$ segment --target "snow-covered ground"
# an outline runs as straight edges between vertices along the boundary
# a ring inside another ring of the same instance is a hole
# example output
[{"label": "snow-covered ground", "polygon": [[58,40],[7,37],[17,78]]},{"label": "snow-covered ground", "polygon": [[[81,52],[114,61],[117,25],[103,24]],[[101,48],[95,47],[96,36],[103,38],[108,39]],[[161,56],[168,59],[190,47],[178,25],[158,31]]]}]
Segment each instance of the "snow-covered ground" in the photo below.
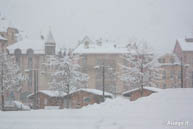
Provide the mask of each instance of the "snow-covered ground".
[{"label": "snow-covered ground", "polygon": [[139,99],[136,101],[131,102],[127,99],[120,97],[112,100],[108,100],[104,103],[100,104],[90,105],[81,109],[47,110],[26,111],[10,112],[0,112],[0,129],[177,129],[193,129],[193,89],[168,89],[155,93],[150,96]]}]

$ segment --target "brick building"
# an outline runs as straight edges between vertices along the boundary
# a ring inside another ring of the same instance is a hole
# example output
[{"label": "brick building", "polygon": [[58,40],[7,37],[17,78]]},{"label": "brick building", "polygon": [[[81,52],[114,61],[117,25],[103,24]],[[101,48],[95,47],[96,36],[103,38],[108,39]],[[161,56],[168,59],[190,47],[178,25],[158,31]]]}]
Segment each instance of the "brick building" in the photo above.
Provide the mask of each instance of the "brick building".
[{"label": "brick building", "polygon": [[175,53],[182,62],[183,80],[183,87],[188,88],[193,88],[193,35],[190,35],[185,38],[181,39],[177,39],[176,42],[173,52]]},{"label": "brick building", "polygon": [[[93,89],[81,89],[77,90],[73,92],[68,95],[64,96],[64,102],[68,102],[67,101],[68,98],[70,100],[69,104],[69,108],[81,108],[81,107],[96,103],[98,104],[102,102],[104,102],[103,96],[103,92],[99,90]],[[105,98],[112,98],[113,96],[112,94],[105,92]],[[65,108],[67,105],[67,103],[65,104],[64,105]]]},{"label": "brick building", "polygon": [[163,55],[158,58],[159,64],[160,62],[161,71],[160,71],[162,74],[160,79],[156,81],[156,83],[159,88],[164,88],[162,89],[169,88],[177,88],[181,87],[181,63],[179,59],[175,54],[171,53],[168,53]]},{"label": "brick building", "polygon": [[134,101],[138,99],[139,98],[151,95],[153,93],[155,93],[161,91],[161,89],[152,87],[143,87],[143,93],[141,92],[141,88],[137,88],[132,90],[127,91],[122,94],[124,97],[127,97],[131,100],[129,101]]},{"label": "brick building", "polygon": [[60,109],[64,108],[64,99],[63,99],[66,94],[63,92],[48,90],[40,90],[40,92],[39,90],[35,96],[34,93],[29,95],[28,96],[28,100],[30,104],[33,104],[34,101],[37,101],[36,105],[37,107],[35,108],[42,109],[43,109],[51,107],[56,107]]}]

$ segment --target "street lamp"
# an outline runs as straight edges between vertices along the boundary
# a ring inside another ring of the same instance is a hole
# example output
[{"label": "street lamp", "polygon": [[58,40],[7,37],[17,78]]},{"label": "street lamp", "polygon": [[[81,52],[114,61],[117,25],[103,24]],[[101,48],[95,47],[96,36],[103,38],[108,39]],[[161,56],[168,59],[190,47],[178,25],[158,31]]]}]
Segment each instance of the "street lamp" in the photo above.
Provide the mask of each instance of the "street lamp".
[{"label": "street lamp", "polygon": [[102,87],[103,95],[102,93],[103,97],[103,100],[105,100],[105,68],[111,69],[111,70],[113,69],[109,66],[105,66],[104,63],[104,61],[102,65],[98,65],[93,68],[98,69],[102,69]]},{"label": "street lamp", "polygon": [[184,67],[185,69],[185,70],[190,66],[187,64],[184,65],[182,56],[181,58],[181,88],[184,88]]},{"label": "street lamp", "polygon": [[28,69],[24,71],[27,73],[32,72],[32,76],[31,79],[32,79],[34,75],[34,98],[33,105],[35,109],[37,108],[38,100],[38,93],[37,95],[38,91],[38,81],[39,83],[38,71],[40,70],[36,69]]}]

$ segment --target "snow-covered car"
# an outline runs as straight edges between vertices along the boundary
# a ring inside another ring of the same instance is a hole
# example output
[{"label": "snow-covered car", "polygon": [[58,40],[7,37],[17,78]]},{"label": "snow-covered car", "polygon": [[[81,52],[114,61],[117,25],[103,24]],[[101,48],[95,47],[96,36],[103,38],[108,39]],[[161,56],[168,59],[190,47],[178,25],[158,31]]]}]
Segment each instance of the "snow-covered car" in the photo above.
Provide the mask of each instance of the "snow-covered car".
[{"label": "snow-covered car", "polygon": [[25,105],[22,103],[18,101],[6,101],[4,106],[4,110],[7,111],[13,111],[26,110],[30,110],[30,107],[26,105]]}]

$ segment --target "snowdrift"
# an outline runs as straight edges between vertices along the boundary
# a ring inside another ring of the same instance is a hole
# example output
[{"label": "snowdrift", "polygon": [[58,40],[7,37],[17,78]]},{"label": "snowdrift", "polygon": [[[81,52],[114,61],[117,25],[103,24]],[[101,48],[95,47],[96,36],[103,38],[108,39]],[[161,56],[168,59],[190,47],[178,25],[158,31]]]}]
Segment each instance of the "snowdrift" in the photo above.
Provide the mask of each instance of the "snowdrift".
[{"label": "snowdrift", "polygon": [[136,101],[131,102],[127,99],[121,97],[111,100],[106,100],[106,102],[100,104],[90,105],[81,109],[47,110],[41,110],[21,112],[0,112],[0,129],[8,128],[9,129],[172,129],[184,129],[193,129],[193,89],[188,88],[186,89],[168,89],[155,93],[150,96],[141,98]]}]

